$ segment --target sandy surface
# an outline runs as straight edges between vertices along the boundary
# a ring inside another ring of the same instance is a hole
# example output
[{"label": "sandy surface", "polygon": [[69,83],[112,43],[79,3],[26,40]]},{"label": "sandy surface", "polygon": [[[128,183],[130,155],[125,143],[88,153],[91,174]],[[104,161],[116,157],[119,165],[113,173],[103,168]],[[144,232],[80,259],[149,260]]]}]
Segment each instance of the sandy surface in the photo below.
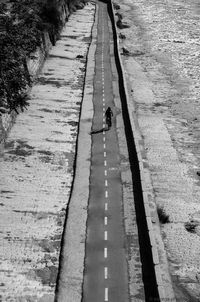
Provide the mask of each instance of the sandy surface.
[{"label": "sandy surface", "polygon": [[73,166],[78,124],[82,95],[86,57],[90,39],[94,13],[94,5],[88,4],[83,10],[79,10],[71,16],[63,31],[60,39],[52,49],[37,83],[33,88],[30,95],[30,105],[29,110],[19,115],[5,145],[1,148],[0,165],[1,174],[0,185],[1,190],[0,199],[0,240],[1,244],[0,255],[0,301],[38,301],[49,302],[54,300],[55,283],[57,277],[60,243],[65,215],[65,211],[69,198],[73,173]]},{"label": "sandy surface", "polygon": [[[200,301],[200,295],[200,214],[200,198],[199,177],[197,173],[200,169],[199,145],[200,105],[199,101],[200,89],[199,83],[200,77],[199,67],[200,63],[199,50],[200,43],[199,32],[199,6],[197,1],[188,1],[132,0],[134,1],[125,0],[116,2],[122,7],[118,12],[122,14],[123,20],[130,28],[118,30],[127,37],[121,40],[121,47],[125,47],[129,51],[128,55],[123,55],[124,64],[127,74],[128,83],[130,90],[130,99],[134,104],[135,110],[142,136],[144,140],[144,165],[150,172],[153,189],[153,198],[157,205],[163,208],[169,217],[170,223],[161,225],[163,238],[169,261],[170,270],[176,295],[177,301]],[[122,48],[121,52],[125,53]]]}]

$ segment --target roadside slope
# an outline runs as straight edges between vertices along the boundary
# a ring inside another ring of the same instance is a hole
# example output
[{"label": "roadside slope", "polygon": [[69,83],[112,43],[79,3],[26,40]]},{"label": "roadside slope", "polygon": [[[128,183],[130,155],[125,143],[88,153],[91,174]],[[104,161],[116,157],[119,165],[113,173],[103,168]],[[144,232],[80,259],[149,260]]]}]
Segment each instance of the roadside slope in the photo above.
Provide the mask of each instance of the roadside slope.
[{"label": "roadside slope", "polygon": [[6,141],[5,145],[1,146],[0,166],[1,174],[0,185],[1,189],[0,200],[0,238],[1,242],[0,257],[0,276],[1,282],[0,301],[36,301],[47,302],[54,301],[54,296],[62,232],[73,176],[73,166],[84,80],[86,57],[91,36],[94,14],[94,5],[88,4],[83,9],[76,12],[71,16],[66,26],[62,31],[60,39],[52,49],[37,82],[30,92],[30,106],[28,110],[19,115]]}]

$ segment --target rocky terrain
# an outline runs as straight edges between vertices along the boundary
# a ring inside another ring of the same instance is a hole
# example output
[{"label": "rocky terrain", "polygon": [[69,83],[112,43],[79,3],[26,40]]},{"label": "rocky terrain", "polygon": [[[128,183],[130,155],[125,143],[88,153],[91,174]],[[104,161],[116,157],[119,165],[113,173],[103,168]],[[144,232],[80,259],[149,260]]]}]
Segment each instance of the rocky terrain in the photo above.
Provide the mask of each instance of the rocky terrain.
[{"label": "rocky terrain", "polygon": [[140,129],[144,142],[144,167],[150,172],[149,189],[149,195],[156,204],[161,215],[161,229],[169,262],[169,266],[177,301],[200,301],[200,215],[200,154],[199,149],[200,103],[199,99],[200,93],[200,63],[199,48],[200,44],[199,29],[200,7],[198,1],[176,0],[162,1],[124,0],[115,2],[121,6],[116,12],[120,14],[121,24],[119,28],[121,51],[127,76],[130,96],[130,100],[134,105]]}]

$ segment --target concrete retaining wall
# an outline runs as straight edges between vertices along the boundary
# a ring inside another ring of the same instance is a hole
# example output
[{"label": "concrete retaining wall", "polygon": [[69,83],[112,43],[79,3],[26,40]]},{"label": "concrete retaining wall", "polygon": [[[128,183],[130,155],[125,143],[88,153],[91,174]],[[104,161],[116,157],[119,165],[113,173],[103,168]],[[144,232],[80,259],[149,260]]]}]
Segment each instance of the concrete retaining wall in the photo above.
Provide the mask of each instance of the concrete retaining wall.
[{"label": "concrete retaining wall", "polygon": [[133,105],[129,99],[129,97],[126,80],[125,73],[122,62],[119,49],[119,42],[117,32],[116,23],[112,1],[110,0],[110,12],[111,18],[113,25],[113,30],[117,40],[116,42],[117,48],[117,59],[120,66],[122,77],[125,100],[123,100],[126,104],[131,125],[132,131],[134,138],[134,142],[137,155],[137,159],[139,166],[139,171],[141,183],[143,199],[145,215],[151,248],[152,257],[153,261],[154,269],[159,298],[161,302],[168,301],[173,302],[171,301],[176,301],[173,290],[172,285],[170,281],[170,277],[166,275],[166,278],[163,278],[162,273],[162,266],[161,262],[159,258],[159,248],[157,244],[155,239],[155,235],[153,229],[152,218],[152,214],[149,205],[148,195],[146,190],[145,177],[142,154],[141,143],[142,139],[137,125],[138,125],[136,118],[133,113],[134,113],[134,109]]}]

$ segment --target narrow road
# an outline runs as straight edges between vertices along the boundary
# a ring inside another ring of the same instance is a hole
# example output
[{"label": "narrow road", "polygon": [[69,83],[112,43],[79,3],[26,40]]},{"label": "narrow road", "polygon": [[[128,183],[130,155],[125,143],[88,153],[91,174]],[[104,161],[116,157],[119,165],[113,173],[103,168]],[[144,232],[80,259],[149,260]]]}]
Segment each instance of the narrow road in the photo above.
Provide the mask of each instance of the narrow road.
[{"label": "narrow road", "polygon": [[94,82],[94,114],[92,132],[92,156],[91,160],[90,193],[87,226],[86,254],[85,261],[83,292],[83,302],[113,301],[124,302],[129,301],[128,284],[128,270],[126,258],[124,235],[122,196],[122,189],[120,171],[119,167],[120,163],[117,135],[114,121],[110,130],[108,130],[105,124],[105,111],[108,106],[114,107],[113,99],[112,78],[110,56],[110,36],[108,24],[109,20],[107,10],[107,6],[104,2],[99,2],[98,25],[98,34],[96,56],[96,72]]}]

